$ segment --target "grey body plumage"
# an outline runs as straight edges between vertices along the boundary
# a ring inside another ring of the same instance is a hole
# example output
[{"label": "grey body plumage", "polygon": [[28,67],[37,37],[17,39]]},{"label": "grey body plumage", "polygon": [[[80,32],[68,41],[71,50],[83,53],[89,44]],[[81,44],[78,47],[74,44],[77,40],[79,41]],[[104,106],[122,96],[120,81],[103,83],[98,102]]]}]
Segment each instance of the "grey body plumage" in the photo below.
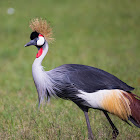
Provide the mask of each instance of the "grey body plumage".
[{"label": "grey body plumage", "polygon": [[[46,93],[39,92],[40,90],[39,91],[40,86],[39,85],[38,87],[36,83],[36,88],[37,88],[39,93],[40,101],[43,101],[40,99],[44,99],[44,97],[48,97],[46,98],[48,99],[53,96],[54,97],[59,97],[61,98],[70,100],[74,102],[79,106],[83,106],[82,102],[83,103],[84,101],[84,106],[86,101],[85,101],[81,98],[78,97],[77,94],[82,94],[78,91],[81,90],[90,94],[99,90],[110,89],[120,89],[126,91],[130,91],[134,89],[114,76],[102,70],[92,67],[83,65],[73,64],[65,64],[54,69],[46,72],[42,69],[43,73],[44,71],[44,76],[43,78],[46,84],[42,83],[45,86],[41,86],[41,87],[45,88],[42,90]],[[87,102],[87,107],[90,107],[90,104],[89,106]],[[37,83],[38,80],[34,82]],[[92,82],[91,80],[92,78]]]}]

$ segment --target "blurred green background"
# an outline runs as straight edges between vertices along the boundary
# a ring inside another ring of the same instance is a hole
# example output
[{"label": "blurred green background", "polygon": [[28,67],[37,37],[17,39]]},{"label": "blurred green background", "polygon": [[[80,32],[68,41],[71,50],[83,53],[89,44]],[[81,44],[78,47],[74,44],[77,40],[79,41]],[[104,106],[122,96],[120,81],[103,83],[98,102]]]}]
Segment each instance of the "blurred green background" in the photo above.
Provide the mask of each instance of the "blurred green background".
[{"label": "blurred green background", "polygon": [[[119,0],[115,1],[109,0],[106,1],[102,0],[37,0],[0,0],[0,7],[0,79],[0,139],[40,139],[38,140],[48,139],[52,140],[59,139],[69,139],[78,140],[82,139],[87,140],[88,136],[85,119],[83,113],[76,105],[69,101],[52,99],[50,103],[43,106],[38,111],[38,96],[32,78],[31,67],[37,53],[37,49],[33,47],[24,48],[24,45],[28,42],[31,31],[29,27],[29,22],[32,18],[39,17],[45,18],[50,23],[53,28],[55,42],[49,45],[49,51],[43,62],[43,66],[45,66],[45,70],[49,70],[66,63],[76,63],[88,65],[100,68],[113,74],[128,84],[136,88],[134,93],[140,96],[140,24],[140,0]],[[90,110],[89,114],[93,133],[96,139],[111,139],[111,135],[112,131],[107,121],[102,112],[95,110]],[[118,139],[133,139],[138,140],[140,137],[140,130],[134,126],[132,127],[111,114],[110,116],[120,132]],[[9,12],[8,10],[9,8],[14,8]]]}]

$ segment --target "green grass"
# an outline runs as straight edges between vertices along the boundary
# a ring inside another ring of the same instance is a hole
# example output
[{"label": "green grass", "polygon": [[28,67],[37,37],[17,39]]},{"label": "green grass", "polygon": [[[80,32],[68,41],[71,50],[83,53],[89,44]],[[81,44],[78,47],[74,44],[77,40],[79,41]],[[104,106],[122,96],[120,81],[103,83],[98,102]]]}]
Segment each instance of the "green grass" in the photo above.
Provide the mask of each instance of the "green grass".
[{"label": "green grass", "polygon": [[[66,63],[76,63],[94,66],[105,70],[113,74],[130,85],[136,88],[134,93],[140,96],[140,38],[140,7],[139,9],[140,1],[138,0],[122,0],[115,1],[107,0],[108,1],[100,0],[88,0],[84,1],[78,0],[47,0],[35,0],[27,1],[29,0],[19,1],[20,0],[7,1],[1,0],[0,5],[0,62],[1,65],[0,70],[0,139],[8,139],[12,140],[27,139],[37,139],[42,140],[48,139],[53,140],[60,139],[64,140],[69,139],[74,140],[78,140],[82,139],[87,140],[88,136],[85,119],[83,113],[76,105],[69,101],[52,99],[50,103],[43,106],[38,110],[38,99],[36,90],[32,79],[31,66],[35,58],[37,51],[35,47],[24,48],[24,45],[28,42],[31,31],[28,26],[30,19],[37,17],[42,17],[47,19],[52,25],[56,41],[52,44],[50,44],[49,51],[43,62],[46,70],[49,70]],[[90,110],[89,115],[93,132],[96,139],[111,139],[111,135],[112,131],[107,121],[102,112],[95,110]],[[113,121],[120,132],[117,140],[127,139],[125,140],[131,139],[138,140],[140,136],[140,132],[138,128],[129,126],[113,115],[110,115]],[[7,9],[11,7],[15,8],[15,12],[12,16],[7,14]]]}]

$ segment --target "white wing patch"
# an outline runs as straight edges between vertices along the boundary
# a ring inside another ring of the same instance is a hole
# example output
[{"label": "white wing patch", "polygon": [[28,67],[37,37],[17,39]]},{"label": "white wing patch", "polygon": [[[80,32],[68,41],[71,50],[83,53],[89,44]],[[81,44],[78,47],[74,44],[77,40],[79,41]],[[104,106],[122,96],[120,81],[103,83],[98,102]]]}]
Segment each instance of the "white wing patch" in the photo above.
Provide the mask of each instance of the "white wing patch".
[{"label": "white wing patch", "polygon": [[82,94],[77,94],[77,96],[85,100],[90,106],[90,107],[99,109],[103,109],[102,103],[106,96],[109,96],[107,95],[111,94],[112,90],[100,90],[96,92],[90,93],[85,92],[81,90],[78,91]]}]

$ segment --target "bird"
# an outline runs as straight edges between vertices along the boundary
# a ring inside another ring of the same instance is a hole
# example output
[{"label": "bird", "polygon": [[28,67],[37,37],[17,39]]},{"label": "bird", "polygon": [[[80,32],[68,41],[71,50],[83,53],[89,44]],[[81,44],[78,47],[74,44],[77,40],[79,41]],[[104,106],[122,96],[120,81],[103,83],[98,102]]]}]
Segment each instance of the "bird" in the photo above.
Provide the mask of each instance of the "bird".
[{"label": "bird", "polygon": [[29,27],[33,30],[30,35],[30,41],[25,46],[25,47],[34,45],[38,48],[38,52],[34,61],[32,65],[32,74],[35,85],[38,93],[39,105],[45,100],[49,101],[51,97],[60,98],[72,101],[83,111],[85,118],[87,126],[88,132],[88,139],[93,140],[95,135],[93,135],[89,119],[88,112],[89,109],[96,109],[102,111],[111,126],[112,130],[112,136],[115,140],[119,133],[118,129],[116,127],[109,116],[108,113],[112,114],[119,117],[122,120],[129,124],[129,121],[133,123],[136,127],[140,128],[140,97],[139,97],[131,92],[135,89],[113,75],[101,69],[90,66],[78,64],[64,64],[51,70],[47,71],[43,70],[42,62],[47,53],[49,48],[48,43],[54,40],[52,36],[53,35],[52,30],[50,26],[47,21],[41,18],[35,18],[30,21]]}]

